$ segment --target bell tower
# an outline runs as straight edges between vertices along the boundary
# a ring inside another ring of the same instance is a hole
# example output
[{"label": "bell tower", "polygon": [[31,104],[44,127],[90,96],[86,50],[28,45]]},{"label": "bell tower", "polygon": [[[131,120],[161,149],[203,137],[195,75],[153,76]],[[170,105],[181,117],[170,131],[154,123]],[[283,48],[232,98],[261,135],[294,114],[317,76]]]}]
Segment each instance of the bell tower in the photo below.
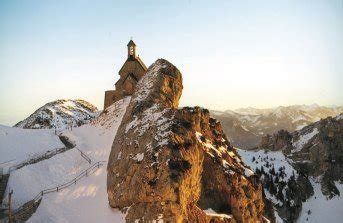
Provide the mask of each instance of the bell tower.
[{"label": "bell tower", "polygon": [[128,58],[131,59],[135,59],[136,57],[136,45],[131,39],[127,45],[128,49]]}]

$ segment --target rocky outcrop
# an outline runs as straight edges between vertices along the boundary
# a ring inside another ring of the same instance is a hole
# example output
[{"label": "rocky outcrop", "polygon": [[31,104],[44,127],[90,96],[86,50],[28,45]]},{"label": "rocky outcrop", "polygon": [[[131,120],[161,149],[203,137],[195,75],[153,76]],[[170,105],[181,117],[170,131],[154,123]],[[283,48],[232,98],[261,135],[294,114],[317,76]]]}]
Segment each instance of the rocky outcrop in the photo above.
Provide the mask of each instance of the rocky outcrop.
[{"label": "rocky outcrop", "polygon": [[262,211],[264,207],[262,199],[262,187],[254,174],[241,160],[235,149],[228,142],[219,122],[210,117],[208,110],[197,107],[193,108],[188,107],[177,109],[182,90],[182,76],[177,68],[165,60],[160,59],[150,66],[147,72],[138,83],[114,140],[108,164],[107,186],[109,203],[111,207],[118,208],[127,214],[126,221],[133,222],[137,220],[144,222],[162,219],[168,222],[254,222],[263,221]]},{"label": "rocky outcrop", "polygon": [[343,119],[338,116],[335,118],[329,117],[306,127],[300,131],[293,133],[293,149],[289,149],[284,151],[287,156],[295,162],[295,167],[304,174],[316,177],[321,176],[322,192],[330,198],[340,194],[334,183],[336,181],[343,183]]},{"label": "rocky outcrop", "polygon": [[292,136],[288,131],[284,130],[280,130],[275,134],[271,135],[267,134],[266,136],[262,137],[261,142],[259,146],[259,149],[266,149],[272,151],[277,151],[285,149],[290,147],[291,145]]}]

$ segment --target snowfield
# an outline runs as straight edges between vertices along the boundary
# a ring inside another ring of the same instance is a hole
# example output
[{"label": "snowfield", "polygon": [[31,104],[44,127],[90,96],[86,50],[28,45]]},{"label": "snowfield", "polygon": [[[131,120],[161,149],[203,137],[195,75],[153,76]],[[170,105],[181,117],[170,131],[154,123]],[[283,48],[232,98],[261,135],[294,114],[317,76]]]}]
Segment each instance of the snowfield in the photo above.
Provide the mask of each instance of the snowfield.
[{"label": "snowfield", "polygon": [[[34,198],[41,190],[56,186],[71,180],[81,172],[97,161],[107,161],[104,165],[97,169],[91,174],[83,178],[75,184],[58,192],[54,192],[44,195],[40,204],[37,210],[27,222],[120,222],[124,222],[125,216],[119,210],[110,208],[108,204],[107,191],[107,170],[106,172],[107,162],[115,135],[130,99],[128,97],[117,102],[89,124],[73,129],[73,131],[67,130],[62,131],[62,134],[66,136],[77,145],[76,147],[47,159],[34,164],[25,166],[18,170],[13,171],[10,175],[6,195],[10,187],[14,192],[13,197],[14,207],[17,207]],[[55,135],[53,130],[26,130],[1,126],[1,137],[10,136],[11,132],[11,138],[6,139],[6,143],[0,142],[1,160],[25,158],[21,153],[23,146],[26,145],[26,156],[36,153],[39,149],[44,150],[58,146],[63,147],[63,145]],[[21,134],[33,135],[34,137],[27,136],[23,141],[15,135],[18,131]],[[81,151],[93,161],[90,165],[81,155]],[[10,145],[13,152],[9,152],[8,147]],[[37,143],[30,142],[30,139],[41,143]],[[16,143],[10,143],[13,139]]]},{"label": "snowfield", "polygon": [[[343,212],[343,200],[342,196],[343,190],[343,184],[336,183],[336,187],[341,192],[341,196],[336,196],[331,199],[327,199],[321,192],[321,186],[315,178],[311,178],[311,183],[314,189],[314,195],[307,200],[303,205],[302,211],[299,217],[297,222],[302,223],[302,222],[321,223],[325,222],[330,223],[337,223],[342,222]],[[307,212],[310,210],[310,213]]]}]

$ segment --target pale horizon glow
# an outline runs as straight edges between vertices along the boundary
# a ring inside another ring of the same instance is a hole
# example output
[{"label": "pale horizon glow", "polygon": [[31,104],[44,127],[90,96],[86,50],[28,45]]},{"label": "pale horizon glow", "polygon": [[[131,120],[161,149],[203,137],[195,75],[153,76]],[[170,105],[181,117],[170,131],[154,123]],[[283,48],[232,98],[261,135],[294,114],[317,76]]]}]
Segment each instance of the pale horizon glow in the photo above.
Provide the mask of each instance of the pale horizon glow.
[{"label": "pale horizon glow", "polygon": [[146,1],[73,1],[5,0],[0,2],[0,124],[11,125],[27,117],[38,108],[51,101],[59,99],[85,99],[102,110],[105,90],[113,89],[118,77],[118,71],[126,59],[127,53],[126,45],[132,36],[137,46],[137,52],[148,67],[158,58],[165,58],[178,67],[183,75],[184,90],[181,99],[180,106],[200,106],[215,110],[222,110],[249,107],[265,108],[298,104],[343,105],[343,1],[336,0],[292,1]]}]

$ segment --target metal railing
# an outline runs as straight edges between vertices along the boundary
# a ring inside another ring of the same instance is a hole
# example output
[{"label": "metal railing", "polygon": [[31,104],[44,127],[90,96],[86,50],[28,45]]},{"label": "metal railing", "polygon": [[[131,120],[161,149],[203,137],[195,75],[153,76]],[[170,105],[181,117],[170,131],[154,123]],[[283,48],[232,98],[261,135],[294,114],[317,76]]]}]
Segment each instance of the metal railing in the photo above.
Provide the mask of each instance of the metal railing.
[{"label": "metal railing", "polygon": [[17,159],[10,159],[12,160],[5,161],[1,163],[0,162],[0,166],[5,164],[8,163],[9,163],[16,160]]},{"label": "metal railing", "polygon": [[52,188],[47,189],[43,190],[32,200],[37,201],[45,194],[47,194],[53,192],[57,192],[61,190],[74,184],[79,181],[82,177],[87,176],[92,173],[92,172],[95,168],[99,168],[107,161],[98,161],[85,170],[84,170],[71,180],[65,183]]},{"label": "metal railing", "polygon": [[103,166],[106,161],[98,161],[86,169],[79,173],[76,177],[71,180],[67,182],[52,188],[50,188],[43,190],[37,194],[34,198],[20,207],[12,211],[13,215],[20,212],[21,211],[29,210],[33,208],[39,200],[41,200],[44,194],[46,194],[63,190],[63,189],[75,184],[82,178],[94,172],[94,170]]},{"label": "metal railing", "polygon": [[[27,165],[33,164],[42,160],[50,158],[55,155],[62,153],[69,150],[71,150],[66,147],[62,147],[64,148],[58,148],[51,150],[49,150],[35,157],[27,159],[23,161],[22,162],[9,167],[8,168],[7,173],[9,174],[15,170],[19,169]],[[92,160],[83,152],[80,149],[76,148],[80,153],[83,158],[90,164],[92,163]],[[8,161],[4,163],[11,162],[9,161]],[[2,164],[0,164],[0,165],[4,164],[3,162]],[[10,160],[12,161],[16,160],[14,159],[15,160]]]},{"label": "metal railing", "polygon": [[81,149],[76,148],[81,154],[82,157],[87,161],[88,161],[88,162],[90,165],[92,161],[91,160],[87,155],[80,150]]},{"label": "metal railing", "polygon": [[63,148],[58,148],[46,151],[40,154],[39,154],[35,157],[29,158],[23,161],[8,168],[8,174],[9,174],[15,170],[19,169],[25,166],[33,164],[45,159],[51,158],[53,156],[66,151],[69,149],[65,147],[61,147]]}]

